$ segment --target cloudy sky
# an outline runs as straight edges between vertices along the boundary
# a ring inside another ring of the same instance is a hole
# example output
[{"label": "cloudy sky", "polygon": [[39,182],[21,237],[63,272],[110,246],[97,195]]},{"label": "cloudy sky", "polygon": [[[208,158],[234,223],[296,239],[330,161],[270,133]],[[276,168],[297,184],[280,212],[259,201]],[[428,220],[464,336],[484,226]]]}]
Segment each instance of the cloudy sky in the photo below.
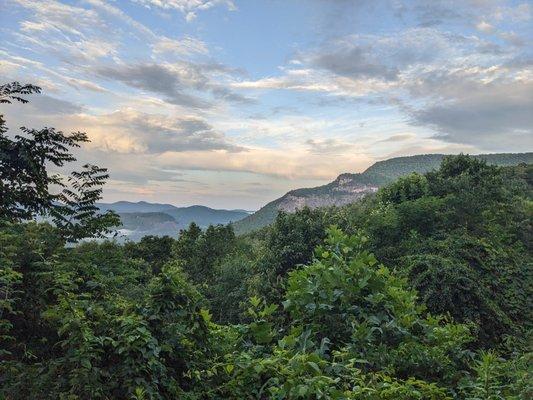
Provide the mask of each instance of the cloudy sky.
[{"label": "cloudy sky", "polygon": [[141,200],[173,203],[177,205],[203,204],[214,207],[255,209],[293,188],[315,186],[332,180],[341,172],[360,172],[377,160],[402,155],[439,152],[458,153],[520,152],[533,150],[533,5],[532,1],[478,0],[95,0],[52,1],[46,0],[0,0],[0,74],[3,82],[17,80],[40,85],[44,91],[29,104],[1,106],[13,133],[18,126],[34,127],[53,126],[65,131],[86,130],[92,142],[79,153],[79,160],[108,167],[112,175],[105,192],[105,200]]}]

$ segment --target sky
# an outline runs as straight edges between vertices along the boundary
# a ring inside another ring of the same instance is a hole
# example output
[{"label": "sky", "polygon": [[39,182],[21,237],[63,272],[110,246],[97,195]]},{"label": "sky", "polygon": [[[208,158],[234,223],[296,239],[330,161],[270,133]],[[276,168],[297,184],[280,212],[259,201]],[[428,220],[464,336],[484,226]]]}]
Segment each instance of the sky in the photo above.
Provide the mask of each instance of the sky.
[{"label": "sky", "polygon": [[37,128],[52,126],[65,132],[86,131],[91,141],[76,153],[79,165],[88,162],[108,168],[111,176],[103,194],[106,202],[121,200],[163,202],[181,206],[201,204],[217,208],[254,210],[292,189],[325,184],[343,172],[360,172],[376,161],[398,156],[431,153],[471,153],[518,152],[533,151],[533,1],[494,0],[99,0],[0,0],[0,75],[2,83],[16,81],[41,85],[43,94],[32,96],[30,104],[1,105],[0,113],[5,114],[12,135],[22,126]]}]

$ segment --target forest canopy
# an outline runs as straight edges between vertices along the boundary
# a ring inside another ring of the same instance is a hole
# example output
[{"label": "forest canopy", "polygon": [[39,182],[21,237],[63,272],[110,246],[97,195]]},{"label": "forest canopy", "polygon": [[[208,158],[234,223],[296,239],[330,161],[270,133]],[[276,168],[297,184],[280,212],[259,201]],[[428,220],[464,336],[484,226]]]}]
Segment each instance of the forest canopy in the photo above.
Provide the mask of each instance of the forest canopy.
[{"label": "forest canopy", "polygon": [[[75,160],[71,150],[88,140],[84,133],[65,134],[52,128],[38,130],[23,128],[21,135],[11,135],[0,115],[0,399],[527,399],[533,397],[531,367],[532,165],[497,167],[465,155],[447,156],[433,172],[403,176],[359,202],[342,207],[279,213],[273,224],[257,232],[237,237],[231,225],[202,228],[193,223],[176,238],[148,236],[137,242],[119,243],[108,236],[118,217],[112,213],[100,214],[95,206],[108,176],[106,169],[90,165],[64,179],[50,168],[65,167]],[[0,86],[0,101],[6,107],[41,91],[36,86],[13,83]]]}]

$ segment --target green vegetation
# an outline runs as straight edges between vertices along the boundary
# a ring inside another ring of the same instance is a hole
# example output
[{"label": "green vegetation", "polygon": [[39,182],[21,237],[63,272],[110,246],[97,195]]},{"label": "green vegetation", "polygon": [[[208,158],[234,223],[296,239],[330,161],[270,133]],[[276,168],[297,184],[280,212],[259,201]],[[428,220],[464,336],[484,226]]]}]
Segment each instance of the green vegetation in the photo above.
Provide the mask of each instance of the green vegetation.
[{"label": "green vegetation", "polygon": [[[445,157],[434,171],[400,177],[357,204],[278,214],[273,224],[253,233],[237,237],[231,225],[216,225],[203,229],[193,223],[176,238],[148,236],[136,243],[120,244],[112,240],[84,241],[74,246],[67,244],[82,236],[97,237],[116,225],[115,215],[93,213],[104,179],[77,186],[79,202],[63,203],[44,182],[49,178],[47,167],[28,168],[31,158],[17,164],[9,156],[20,139],[9,139],[1,119],[0,168],[10,167],[10,173],[1,174],[0,231],[0,398],[11,399],[371,399],[472,399],[530,399],[533,395],[531,372],[532,204],[532,165],[500,167],[465,155]],[[32,216],[78,210],[74,225],[28,222]],[[22,172],[24,180],[39,189],[29,200],[15,192]],[[19,97],[31,92],[23,86],[0,87],[0,94]],[[64,134],[56,132],[47,151],[62,143]],[[68,145],[60,151],[69,156]],[[60,190],[70,190],[67,181]]]},{"label": "green vegetation", "polygon": [[[368,187],[381,187],[391,183],[398,178],[413,173],[426,173],[433,170],[438,169],[445,156],[444,154],[427,154],[405,157],[399,157],[377,162],[361,173],[353,174],[348,173],[342,174],[334,181],[328,184],[313,188],[304,188],[291,191],[282,197],[269,203],[253,214],[248,216],[233,223],[235,230],[238,234],[244,234],[260,229],[273,223],[280,209],[283,210],[283,206],[287,199],[293,197],[300,199],[302,203],[306,203],[309,199],[313,199],[312,208],[317,206],[342,205],[359,201],[359,195],[355,195],[349,189],[358,189],[365,193],[373,193]],[[513,166],[523,163],[529,164],[533,163],[533,153],[508,154],[486,154],[471,156],[477,159],[486,161],[488,164],[502,166]],[[349,188],[343,187],[342,181],[350,181]]]}]

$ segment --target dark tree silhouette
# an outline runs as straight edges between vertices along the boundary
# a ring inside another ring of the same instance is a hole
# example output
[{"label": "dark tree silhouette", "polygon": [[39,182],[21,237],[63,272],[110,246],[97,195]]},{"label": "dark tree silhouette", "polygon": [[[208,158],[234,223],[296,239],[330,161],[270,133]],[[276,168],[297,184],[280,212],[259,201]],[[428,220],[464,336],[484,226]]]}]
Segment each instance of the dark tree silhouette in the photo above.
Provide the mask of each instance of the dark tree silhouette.
[{"label": "dark tree silhouette", "polygon": [[[73,172],[66,181],[58,174],[54,174],[49,171],[50,166],[61,167],[76,160],[71,150],[90,140],[84,132],[76,132],[66,134],[53,128],[46,127],[39,130],[21,127],[22,134],[11,138],[7,136],[8,129],[4,117],[0,113],[0,220],[11,222],[33,219],[37,216],[50,217],[59,228],[65,239],[69,241],[76,241],[84,237],[100,236],[110,232],[111,227],[118,225],[120,221],[117,215],[111,212],[100,214],[95,203],[101,198],[102,188],[109,176],[106,169],[86,164],[81,172]],[[23,85],[17,82],[0,85],[0,104],[10,104],[15,101],[28,103],[24,96],[42,92],[39,87],[28,84]],[[51,192],[53,187],[60,188],[58,193]]]}]

